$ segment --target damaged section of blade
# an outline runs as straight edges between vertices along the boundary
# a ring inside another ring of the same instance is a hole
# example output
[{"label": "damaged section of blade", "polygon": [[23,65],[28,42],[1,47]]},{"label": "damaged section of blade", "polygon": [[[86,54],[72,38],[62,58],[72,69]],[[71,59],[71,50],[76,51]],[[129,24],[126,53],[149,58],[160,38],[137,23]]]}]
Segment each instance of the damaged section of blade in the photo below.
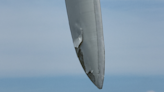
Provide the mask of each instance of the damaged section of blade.
[{"label": "damaged section of blade", "polygon": [[75,48],[77,53],[77,55],[82,66],[84,70],[85,72],[86,70],[83,57],[83,53],[81,51],[80,46],[79,44],[79,48]]},{"label": "damaged section of blade", "polygon": [[83,54],[81,50],[80,46],[82,43],[83,39],[82,35],[83,37],[83,30],[80,26],[79,23],[77,23],[74,25],[75,33],[74,31],[75,36],[74,34],[75,37],[72,38],[74,38],[73,41],[76,52],[80,62],[85,72],[85,70],[86,70],[83,57]]},{"label": "damaged section of blade", "polygon": [[93,83],[95,83],[95,76],[93,75],[93,71],[94,70],[90,71],[87,73],[86,73]]},{"label": "damaged section of blade", "polygon": [[79,47],[82,42],[83,38],[82,39],[83,31],[82,33],[83,29],[77,24],[75,24],[76,33],[75,36],[76,36],[73,40],[74,46],[75,48],[79,48]]}]

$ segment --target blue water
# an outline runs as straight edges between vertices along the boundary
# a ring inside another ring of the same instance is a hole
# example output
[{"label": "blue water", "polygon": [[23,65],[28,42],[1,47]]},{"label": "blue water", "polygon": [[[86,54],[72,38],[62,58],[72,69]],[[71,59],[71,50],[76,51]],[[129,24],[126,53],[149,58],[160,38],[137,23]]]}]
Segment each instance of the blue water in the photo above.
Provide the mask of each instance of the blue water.
[{"label": "blue water", "polygon": [[31,78],[1,78],[0,81],[0,92],[148,92],[152,90],[152,91],[157,92],[164,92],[164,76],[147,76],[142,77],[132,76],[106,76],[104,82],[104,86],[102,90],[97,89],[86,76],[63,76],[61,77],[49,77]]}]

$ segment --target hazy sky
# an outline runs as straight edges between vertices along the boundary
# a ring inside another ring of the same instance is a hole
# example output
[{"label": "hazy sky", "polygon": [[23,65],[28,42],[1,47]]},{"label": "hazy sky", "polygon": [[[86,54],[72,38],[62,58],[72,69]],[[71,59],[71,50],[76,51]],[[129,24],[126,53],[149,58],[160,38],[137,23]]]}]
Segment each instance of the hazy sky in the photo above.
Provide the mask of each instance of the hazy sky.
[{"label": "hazy sky", "polygon": [[[24,77],[47,76],[70,75],[78,75],[85,74],[81,66],[77,57],[74,49],[68,22],[65,4],[65,0],[0,0],[0,77]],[[101,0],[102,11],[104,31],[105,44],[106,60],[106,75],[164,75],[164,19],[164,0]]]}]

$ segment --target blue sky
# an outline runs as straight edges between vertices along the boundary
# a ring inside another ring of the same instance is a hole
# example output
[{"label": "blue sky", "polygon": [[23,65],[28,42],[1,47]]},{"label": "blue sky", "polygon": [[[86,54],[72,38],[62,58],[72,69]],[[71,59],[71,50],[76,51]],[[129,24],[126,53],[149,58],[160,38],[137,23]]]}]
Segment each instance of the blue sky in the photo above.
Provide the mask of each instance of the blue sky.
[{"label": "blue sky", "polygon": [[[31,77],[44,76],[81,75],[85,75],[76,55],[73,45],[71,35],[69,28],[65,4],[64,0],[0,0],[0,78],[15,77]],[[103,20],[106,54],[106,75],[164,75],[163,68],[164,62],[164,19],[164,1],[160,0],[101,0]]]}]

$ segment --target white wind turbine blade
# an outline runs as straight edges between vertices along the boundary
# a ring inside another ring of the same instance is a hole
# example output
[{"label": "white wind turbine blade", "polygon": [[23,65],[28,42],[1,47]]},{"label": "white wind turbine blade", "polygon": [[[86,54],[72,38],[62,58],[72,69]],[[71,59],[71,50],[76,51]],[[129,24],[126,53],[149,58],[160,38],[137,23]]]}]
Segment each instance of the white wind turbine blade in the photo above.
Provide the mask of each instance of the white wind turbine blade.
[{"label": "white wind turbine blade", "polygon": [[83,68],[85,72],[93,83],[100,89],[102,89],[104,79],[105,63],[105,54],[104,43],[103,30],[101,14],[100,0],[65,0],[68,16],[70,28],[73,40],[74,46],[76,50],[77,55]]}]

